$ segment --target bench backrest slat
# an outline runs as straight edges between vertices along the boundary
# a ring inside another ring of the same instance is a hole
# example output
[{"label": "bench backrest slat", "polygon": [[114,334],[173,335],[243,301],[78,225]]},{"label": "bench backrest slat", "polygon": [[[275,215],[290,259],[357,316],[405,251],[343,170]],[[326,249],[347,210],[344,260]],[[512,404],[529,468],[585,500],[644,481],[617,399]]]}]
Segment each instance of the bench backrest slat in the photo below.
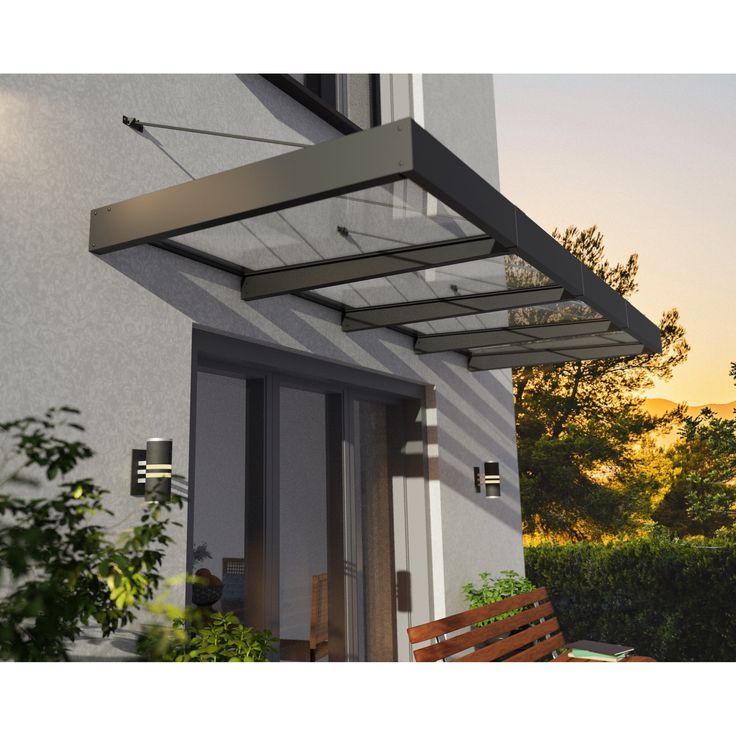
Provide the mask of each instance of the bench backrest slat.
[{"label": "bench backrest slat", "polygon": [[563,634],[560,632],[532,647],[523,650],[509,657],[503,661],[510,662],[535,662],[545,657],[550,655],[555,651],[565,646],[565,640]]},{"label": "bench backrest slat", "polygon": [[[538,588],[484,606],[466,611],[408,629],[409,641],[414,644],[449,635],[445,640],[423,646],[413,652],[417,662],[436,661],[457,655],[451,661],[537,661],[552,654],[555,650],[564,647],[565,642],[552,604],[545,588]],[[482,627],[472,627],[486,620],[515,611],[511,615]],[[475,651],[467,652],[475,646]]]},{"label": "bench backrest slat", "polygon": [[410,642],[413,644],[448,634],[507,612],[549,598],[546,589],[542,587],[531,591],[523,593],[492,603],[430,622],[412,627],[407,630]]},{"label": "bench backrest slat", "polygon": [[538,606],[532,607],[514,616],[495,622],[483,627],[479,627],[437,643],[415,650],[414,657],[417,662],[428,661],[435,661],[454,655],[506,633],[515,628],[537,622],[544,617],[554,617],[554,610],[550,602]]},{"label": "bench backrest slat", "polygon": [[556,617],[538,625],[528,627],[519,632],[460,658],[456,661],[477,662],[487,662],[496,660],[529,644],[538,639],[542,639],[548,634],[559,632],[559,624]]}]

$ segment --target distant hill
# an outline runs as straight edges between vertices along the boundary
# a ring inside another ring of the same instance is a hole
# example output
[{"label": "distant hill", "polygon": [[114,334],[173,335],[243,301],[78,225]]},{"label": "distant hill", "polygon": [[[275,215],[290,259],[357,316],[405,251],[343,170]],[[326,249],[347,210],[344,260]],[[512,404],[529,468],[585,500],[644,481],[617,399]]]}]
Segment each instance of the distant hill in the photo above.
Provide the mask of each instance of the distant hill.
[{"label": "distant hill", "polygon": [[[687,415],[693,417],[697,416],[704,407],[708,406],[718,418],[727,419],[736,418],[733,412],[736,410],[736,401],[724,404],[712,404],[697,406],[688,406],[686,410]],[[660,416],[676,407],[676,403],[669,400],[657,398],[645,399],[643,407],[646,411],[655,416]],[[677,431],[675,430],[661,437],[659,444],[666,447],[673,443],[677,438]]]},{"label": "distant hill", "polygon": [[[687,406],[687,414],[690,416],[697,416],[701,410],[707,406],[712,410],[717,417],[725,419],[734,418],[733,412],[736,410],[736,401],[725,404],[712,404],[697,406]],[[645,399],[644,405],[644,409],[653,415],[660,416],[666,412],[675,408],[677,404],[669,400],[657,398]]]}]

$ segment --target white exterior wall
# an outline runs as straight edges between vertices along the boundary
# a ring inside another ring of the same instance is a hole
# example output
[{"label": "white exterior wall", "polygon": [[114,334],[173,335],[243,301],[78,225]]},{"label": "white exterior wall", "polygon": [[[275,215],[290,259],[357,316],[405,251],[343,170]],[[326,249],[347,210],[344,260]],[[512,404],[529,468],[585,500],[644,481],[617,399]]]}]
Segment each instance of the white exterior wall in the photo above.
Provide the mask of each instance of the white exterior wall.
[{"label": "white exterior wall", "polygon": [[[146,245],[100,257],[88,253],[89,211],[95,207],[284,152],[282,147],[149,128],[142,137],[120,124],[122,113],[146,120],[302,142],[318,142],[339,135],[329,126],[259,76],[0,76],[0,246],[2,277],[0,281],[0,419],[11,419],[64,403],[80,408],[88,440],[98,454],[79,471],[112,491],[109,504],[121,524],[130,522],[140,501],[129,496],[130,451],[151,436],[173,437],[175,472],[186,473],[188,465],[192,324],[197,324],[246,338],[436,386],[440,487],[434,491],[432,534],[442,550],[442,568],[434,573],[444,592],[436,596],[436,616],[463,608],[460,586],[483,570],[523,569],[517,466],[510,370],[470,374],[464,357],[456,353],[416,356],[409,337],[387,329],[344,334],[338,312],[291,295],[247,303],[241,300],[239,278]],[[493,183],[498,182],[492,83],[488,76],[428,75],[422,79],[424,126]],[[472,467],[492,458],[500,460],[504,497],[492,503],[474,493]],[[168,555],[165,572],[172,575],[184,568],[186,529],[180,529],[176,551]],[[95,649],[102,656],[110,656],[109,645]]]}]

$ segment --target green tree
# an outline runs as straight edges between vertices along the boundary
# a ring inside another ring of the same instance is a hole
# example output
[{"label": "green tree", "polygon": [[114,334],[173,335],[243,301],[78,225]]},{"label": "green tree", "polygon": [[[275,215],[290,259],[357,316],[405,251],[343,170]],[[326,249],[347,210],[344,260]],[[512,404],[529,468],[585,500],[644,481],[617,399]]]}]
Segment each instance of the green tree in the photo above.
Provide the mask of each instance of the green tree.
[{"label": "green tree", "polygon": [[52,408],[42,417],[29,417],[0,424],[0,438],[6,440],[0,466],[0,488],[25,486],[26,494],[0,493],[0,660],[37,661],[56,661],[68,659],[68,647],[93,620],[99,624],[105,637],[132,621],[138,609],[152,599],[161,580],[160,567],[166,547],[172,541],[167,532],[172,521],[168,512],[182,501],[144,503],[138,523],[113,541],[106,529],[92,521],[101,515],[110,513],[102,503],[107,492],[88,478],[65,481],[58,493],[34,495],[32,489],[40,484],[31,469],[43,469],[47,482],[67,476],[83,460],[94,455],[90,447],[78,439],[69,439],[66,434],[84,429],[71,419],[78,413],[74,408]]},{"label": "green tree", "polygon": [[[671,460],[677,474],[671,488],[653,514],[654,520],[676,532],[679,536],[694,535],[712,536],[719,528],[732,526],[734,519],[730,513],[736,500],[736,416],[731,419],[718,418],[707,406],[695,417],[685,417],[679,432],[680,438],[670,451]],[[730,373],[736,383],[736,362],[731,364]]]},{"label": "green tree", "polygon": [[[674,368],[685,360],[689,349],[677,309],[665,310],[659,322],[662,339],[662,353],[523,368],[514,370],[514,381],[523,522],[525,533],[562,539],[592,539],[636,528],[637,521],[649,513],[653,491],[651,482],[639,476],[637,482],[627,483],[635,475],[640,445],[653,430],[662,429],[681,416],[681,408],[657,418],[644,411],[641,393],[652,385],[654,378],[669,379]],[[627,299],[637,291],[638,258],[634,253],[624,263],[611,264],[605,256],[603,235],[594,226],[584,230],[569,226],[563,233],[555,230],[553,235],[569,251]],[[512,285],[528,285],[540,280],[536,273],[512,265],[509,274]],[[592,316],[584,305],[573,303],[558,312],[564,318]],[[542,318],[523,312],[517,319]]]}]

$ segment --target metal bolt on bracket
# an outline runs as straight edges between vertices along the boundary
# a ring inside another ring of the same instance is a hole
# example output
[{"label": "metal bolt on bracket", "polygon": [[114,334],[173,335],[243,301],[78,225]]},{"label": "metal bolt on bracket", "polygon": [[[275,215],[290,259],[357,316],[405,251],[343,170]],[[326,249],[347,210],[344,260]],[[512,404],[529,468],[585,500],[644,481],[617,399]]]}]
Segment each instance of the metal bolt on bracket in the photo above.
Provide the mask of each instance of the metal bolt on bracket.
[{"label": "metal bolt on bracket", "polygon": [[123,124],[139,132],[143,132],[143,126],[135,117],[129,118],[123,114],[122,119]]}]

